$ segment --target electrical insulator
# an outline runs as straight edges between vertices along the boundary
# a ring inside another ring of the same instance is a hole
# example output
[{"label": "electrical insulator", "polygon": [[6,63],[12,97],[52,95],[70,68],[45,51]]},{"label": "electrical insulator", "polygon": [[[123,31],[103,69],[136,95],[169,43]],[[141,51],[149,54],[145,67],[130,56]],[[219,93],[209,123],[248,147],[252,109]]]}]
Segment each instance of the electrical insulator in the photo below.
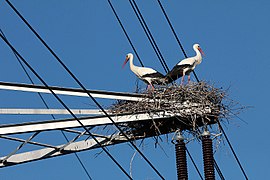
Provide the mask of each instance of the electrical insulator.
[{"label": "electrical insulator", "polygon": [[204,170],[205,180],[215,180],[214,165],[213,151],[212,144],[212,139],[210,139],[210,133],[207,131],[205,131],[202,135],[202,146],[203,154]]},{"label": "electrical insulator", "polygon": [[184,139],[182,135],[178,132],[175,139],[175,146],[176,158],[177,174],[178,180],[188,180],[187,164],[186,155],[186,149]]}]

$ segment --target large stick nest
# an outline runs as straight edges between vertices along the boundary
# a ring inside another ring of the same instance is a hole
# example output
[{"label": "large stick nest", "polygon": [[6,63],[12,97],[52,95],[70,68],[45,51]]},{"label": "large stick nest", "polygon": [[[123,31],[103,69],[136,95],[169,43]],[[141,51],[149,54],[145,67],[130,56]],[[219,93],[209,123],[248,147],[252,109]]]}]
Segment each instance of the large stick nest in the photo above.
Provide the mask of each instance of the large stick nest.
[{"label": "large stick nest", "polygon": [[149,92],[142,92],[148,95],[141,101],[119,101],[110,108],[111,113],[116,114],[120,114],[127,113],[136,115],[137,113],[146,112],[150,115],[154,115],[161,112],[172,114],[175,116],[168,118],[162,118],[158,120],[146,121],[140,121],[128,123],[121,123],[120,126],[126,134],[145,137],[152,136],[156,136],[173,132],[179,129],[182,130],[187,130],[195,134],[202,126],[214,124],[218,121],[225,118],[228,119],[231,115],[233,101],[227,98],[227,92],[219,88],[216,88],[208,83],[204,82],[198,83],[189,83],[188,85],[182,86],[173,85],[165,88],[159,88]]}]

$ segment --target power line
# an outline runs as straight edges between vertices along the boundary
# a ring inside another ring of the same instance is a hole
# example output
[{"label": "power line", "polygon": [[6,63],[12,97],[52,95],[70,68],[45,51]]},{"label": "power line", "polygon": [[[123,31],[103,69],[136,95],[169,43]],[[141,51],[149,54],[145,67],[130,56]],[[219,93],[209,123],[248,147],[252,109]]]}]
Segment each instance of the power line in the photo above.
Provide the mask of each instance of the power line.
[{"label": "power line", "polygon": [[[188,57],[187,54],[186,54],[184,49],[174,29],[171,22],[170,23],[169,17],[168,17],[166,12],[161,3],[160,0],[157,0],[160,7],[170,27],[170,29],[171,29],[173,33],[175,38],[176,38],[177,42],[179,45],[186,59]],[[198,83],[199,81],[199,80],[194,70],[192,71],[197,81]]]},{"label": "power line", "polygon": [[131,4],[132,8],[134,11],[144,31],[147,36],[147,37],[153,48],[160,62],[166,73],[170,72],[169,71],[169,69],[159,49],[152,35],[152,34],[147,25],[138,7],[135,0],[129,0],[130,4]]},{"label": "power line", "polygon": [[[151,33],[151,32],[148,27],[135,1],[136,0],[129,0],[130,3],[141,25],[151,44],[159,59],[159,60],[163,67],[166,72],[169,72],[169,69],[158,47]],[[186,149],[191,160],[193,164],[201,179],[203,180],[203,178],[196,164],[188,150]],[[185,55],[187,57],[181,44],[182,43],[180,43],[181,47],[182,48]],[[132,3],[133,1],[134,5]],[[177,38],[179,42],[179,39]]]},{"label": "power line", "polygon": [[223,176],[222,172],[219,167],[215,159],[213,159],[214,161],[214,166],[219,175],[219,177],[222,179],[220,180],[225,180],[224,176]]},{"label": "power line", "polygon": [[[147,35],[148,39],[150,42],[154,50],[158,57],[161,64],[166,72],[170,71],[169,70],[164,59],[163,59],[162,55],[159,50],[158,46],[156,44],[152,35],[145,22],[143,17],[140,12],[136,3],[134,0],[132,0],[134,4],[134,5],[133,5],[131,1],[129,0],[130,3],[140,23],[143,28],[146,35]],[[214,165],[219,175],[222,180],[226,180],[225,179],[214,158]],[[201,178],[202,180],[203,178],[200,173],[199,171],[196,164],[193,159],[190,153],[188,152],[190,154],[188,154],[194,166],[198,173]],[[186,55],[184,51],[183,51],[185,55]],[[136,7],[136,11],[135,9]],[[139,12],[139,16],[138,14]],[[150,38],[149,36],[150,34]],[[134,6],[135,5],[135,7]]]},{"label": "power line", "polygon": [[[130,3],[136,15],[139,20],[142,27],[143,27],[144,31],[146,34],[152,46],[156,53],[159,58],[159,60],[161,63],[163,67],[166,72],[169,72],[169,69],[159,49],[146,23],[135,1],[136,0],[132,0],[132,2],[129,0]],[[203,178],[197,166],[188,150],[186,149],[191,160],[200,177],[201,177],[202,180]],[[133,1],[134,5],[132,3]],[[135,4],[135,9],[134,7]],[[139,16],[138,14],[139,12]],[[152,44],[154,43],[154,45]],[[155,49],[156,47],[156,51]],[[158,50],[158,54],[157,52]],[[160,54],[160,58],[159,56]],[[153,40],[153,43],[152,42]]]},{"label": "power line", "polygon": [[[196,77],[197,81],[198,81],[197,77]],[[70,72],[68,71],[68,72]],[[109,2],[110,3],[110,2]],[[64,67],[65,67],[65,66]],[[195,75],[196,76],[196,75]]]},{"label": "power line", "polygon": [[[169,69],[154,39],[141,13],[135,1],[136,0],[129,0],[130,3],[140,23],[143,28],[146,35],[147,35],[148,39],[150,42],[159,59],[159,60],[163,67],[166,72],[170,71],[169,70]],[[193,164],[199,175],[202,180],[203,178],[197,167],[197,166],[192,157],[190,153],[188,151],[188,154]],[[221,176],[219,177],[223,177],[222,179],[224,179],[223,175],[218,166],[215,160],[214,159],[215,164],[215,168],[217,168],[218,174]],[[186,58],[187,58],[187,56],[177,36],[176,37],[178,42]],[[173,28],[172,29],[174,34],[176,35],[176,34]],[[170,21],[168,21],[171,27],[172,27]],[[167,20],[168,18],[168,17],[165,13]],[[161,9],[165,12],[163,8]],[[133,1],[134,5],[132,3]],[[135,4],[135,8],[134,6]],[[166,69],[165,67],[166,65]]]},{"label": "power line", "polygon": [[222,133],[223,133],[226,140],[235,158],[244,176],[246,180],[248,180],[247,174],[245,173],[244,169],[241,164],[241,163],[236,154],[227,136],[223,128],[220,123],[220,121],[216,121],[218,122],[219,129],[220,128]]},{"label": "power line", "polygon": [[96,138],[82,123],[76,116],[68,107],[54,92],[48,85],[39,75],[31,66],[16,50],[3,36],[1,33],[0,36],[3,40],[12,50],[22,61],[31,71],[42,83],[53,95],[67,111],[71,114],[73,118],[77,120],[77,121],[88,133],[96,142],[104,151],[122,171],[129,179],[133,179],[130,176],[123,168],[113,157],[108,151],[105,147],[102,146],[102,145]]},{"label": "power line", "polygon": [[[13,50],[13,53],[15,57],[19,63],[26,75],[32,84],[34,84],[34,83],[30,75],[27,71],[26,69],[15,52]],[[81,166],[86,174],[88,178],[88,179],[92,180],[92,179],[90,175],[90,174],[80,158],[79,156],[76,152],[74,153]],[[41,94],[41,93],[38,92],[38,95],[43,103],[47,109],[50,109],[48,105],[45,100]],[[68,142],[68,139],[64,132],[61,129],[61,132],[67,142]],[[8,42],[8,40],[1,28],[0,29],[0,34],[1,32],[3,36]],[[51,115],[54,120],[56,119],[54,115],[52,113]]]},{"label": "power line", "polygon": [[131,46],[139,61],[142,67],[144,67],[144,66],[134,46],[133,45],[133,44],[130,39],[121,21],[114,8],[111,2],[109,1],[111,0],[108,0],[108,2],[115,16],[123,31]]},{"label": "power line", "polygon": [[187,148],[186,146],[186,150],[188,154],[188,155],[192,162],[197,172],[200,177],[201,180],[203,180],[203,178],[197,166],[190,153]]},{"label": "power line", "polygon": [[[160,1],[161,0],[158,0],[158,3],[168,23],[177,41],[177,42],[181,49],[186,59],[188,57],[178,37],[170,21],[168,16],[167,15],[167,14]],[[221,179],[225,179],[215,160],[214,158],[214,164]],[[188,151],[188,153],[192,161],[195,166],[195,167],[201,178],[202,180],[202,177],[196,166],[196,165]],[[199,80],[194,70],[193,72],[195,77],[197,81],[198,83],[199,81]]]},{"label": "power line", "polygon": [[169,17],[168,17],[166,12],[164,8],[163,7],[163,6],[160,1],[161,0],[157,0],[160,7],[169,25],[177,41],[177,42],[179,45],[186,59],[188,57],[187,54],[186,54],[184,49],[175,31],[169,19]]},{"label": "power line", "polygon": [[[56,59],[62,66],[70,75],[85,92],[86,93],[87,93],[89,97],[98,107],[110,120],[113,124],[123,135],[128,141],[138,152],[141,156],[150,166],[156,173],[161,179],[165,179],[164,178],[160,173],[146,157],[139,149],[130,139],[123,131],[108,114],[103,108],[97,101],[96,99],[92,97],[92,96],[87,90],[84,86],[78,79],[68,68],[63,62],[54,52],[40,36],[31,26],[26,20],[11,3],[7,0],[6,1],[9,5],[14,11],[23,21],[30,29],[42,43]],[[89,130],[85,128],[89,134],[91,134]],[[73,114],[71,111],[69,112]],[[81,124],[82,126],[84,125],[82,124]]]},{"label": "power line", "polygon": [[[162,65],[165,70],[166,72],[166,70],[164,66],[165,64],[168,71],[168,68],[165,61],[162,56],[160,52],[148,27],[147,26],[146,22],[145,22],[143,17],[135,1],[136,0],[129,0],[130,3],[145,32],[150,42],[156,53],[157,53],[155,49],[156,48],[159,54],[159,55],[157,54],[158,58],[160,55],[159,59]],[[169,25],[177,41],[177,42],[181,49],[186,59],[188,57],[177,35],[173,27],[165,10],[160,1],[161,0],[158,0],[158,3]],[[247,180],[247,178],[246,173],[245,173],[243,168],[231,145],[230,142],[227,137],[224,130],[221,126],[219,122],[218,122],[221,129],[224,134],[227,141],[238,163],[243,173]],[[214,161],[214,165],[221,179],[225,179],[215,159],[213,159]],[[196,169],[198,170],[195,163],[192,158],[189,152],[188,153],[188,154],[192,160],[192,161],[194,164]],[[195,77],[197,81],[198,83],[199,81],[199,80],[194,70],[193,72]],[[199,174],[201,178],[203,178],[202,177],[199,171],[198,172]],[[161,59],[162,58],[163,63],[162,64],[160,57]],[[133,1],[134,5],[132,3]],[[152,39],[153,43],[151,41]],[[134,7],[135,4],[135,8]],[[138,14],[139,12],[139,16]],[[154,42],[154,46],[153,44]]]},{"label": "power line", "polygon": [[[160,7],[170,27],[180,47],[185,57],[187,58],[187,56],[181,43],[168,17],[165,10],[162,5],[160,1],[161,0],[157,0]],[[233,152],[233,154],[241,170],[246,179],[248,179],[248,178],[238,158],[229,140],[226,135],[226,134],[219,121],[218,120],[218,124],[228,143],[232,152]],[[197,81],[198,83],[199,81],[199,80],[194,70],[193,72],[195,77]]]}]

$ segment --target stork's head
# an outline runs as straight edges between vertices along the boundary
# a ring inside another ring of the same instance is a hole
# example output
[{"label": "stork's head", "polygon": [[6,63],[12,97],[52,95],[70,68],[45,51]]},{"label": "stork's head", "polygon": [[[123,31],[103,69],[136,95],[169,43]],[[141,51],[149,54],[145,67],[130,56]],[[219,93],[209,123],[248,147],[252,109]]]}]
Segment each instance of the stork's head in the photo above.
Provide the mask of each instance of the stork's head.
[{"label": "stork's head", "polygon": [[128,53],[126,56],[126,58],[123,65],[122,64],[122,68],[124,68],[126,64],[130,59],[131,57],[132,59],[133,55],[132,53]]},{"label": "stork's head", "polygon": [[198,49],[202,55],[205,55],[201,48],[200,49],[200,45],[198,44],[194,44],[193,47],[193,49]]}]

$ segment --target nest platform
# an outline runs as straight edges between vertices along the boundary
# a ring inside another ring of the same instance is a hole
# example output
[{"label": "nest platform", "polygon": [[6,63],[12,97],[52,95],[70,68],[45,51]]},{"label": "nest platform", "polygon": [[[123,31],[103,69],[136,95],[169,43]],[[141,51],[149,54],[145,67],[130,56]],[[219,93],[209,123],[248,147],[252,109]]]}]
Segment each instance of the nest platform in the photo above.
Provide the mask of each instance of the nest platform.
[{"label": "nest platform", "polygon": [[120,123],[119,125],[126,134],[134,136],[144,136],[142,137],[156,136],[173,132],[177,130],[186,130],[192,133],[198,131],[200,127],[217,123],[221,119],[229,116],[228,104],[224,104],[223,101],[226,96],[226,92],[220,88],[216,88],[208,83],[204,82],[192,83],[182,86],[173,85],[168,87],[164,87],[158,88],[153,91],[146,91],[141,93],[146,95],[144,100],[138,101],[118,101],[110,107],[110,112],[113,114],[132,114],[135,116],[139,113],[147,113],[151,116],[160,115],[160,118],[153,118],[152,121],[138,121],[126,123]]}]

